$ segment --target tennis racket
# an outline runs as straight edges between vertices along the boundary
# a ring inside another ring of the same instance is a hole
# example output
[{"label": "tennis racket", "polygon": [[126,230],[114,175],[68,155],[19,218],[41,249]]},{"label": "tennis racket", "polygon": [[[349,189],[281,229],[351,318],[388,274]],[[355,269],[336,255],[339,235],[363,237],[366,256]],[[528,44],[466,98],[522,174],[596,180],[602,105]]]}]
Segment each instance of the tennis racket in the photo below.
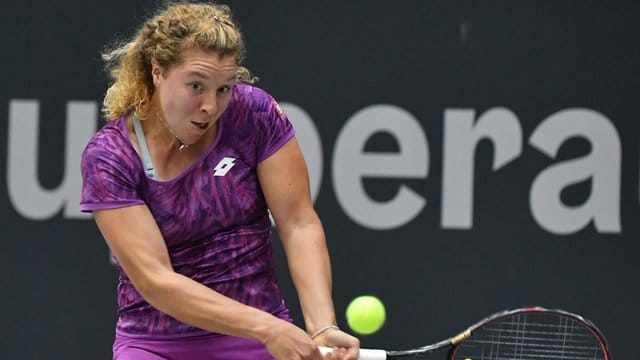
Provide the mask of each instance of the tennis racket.
[{"label": "tennis racket", "polygon": [[[359,360],[404,359],[414,357],[423,357],[437,350],[448,348],[447,359],[454,360],[512,360],[519,359],[536,360],[540,359],[557,360],[611,360],[604,336],[592,322],[578,315],[562,310],[553,310],[540,307],[529,307],[499,312],[483,319],[458,335],[436,343],[413,349],[396,351],[371,349],[360,349]],[[321,354],[329,353],[331,348],[321,348]]]}]

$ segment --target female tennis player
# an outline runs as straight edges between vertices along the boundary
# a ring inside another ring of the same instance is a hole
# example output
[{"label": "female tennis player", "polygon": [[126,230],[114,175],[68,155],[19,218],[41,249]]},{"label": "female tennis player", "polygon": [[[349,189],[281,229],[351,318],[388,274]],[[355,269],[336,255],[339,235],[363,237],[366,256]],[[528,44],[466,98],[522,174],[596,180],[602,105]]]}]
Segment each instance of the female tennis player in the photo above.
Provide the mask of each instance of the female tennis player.
[{"label": "female tennis player", "polygon": [[[270,94],[252,85],[254,79],[242,64],[245,50],[242,36],[228,6],[204,3],[192,4],[170,4],[144,23],[131,41],[116,46],[104,55],[113,82],[107,90],[102,109],[108,122],[89,142],[82,156],[83,183],[81,209],[93,213],[98,226],[116,259],[119,271],[118,298],[119,312],[112,357],[119,360],[203,359],[322,359],[318,346],[334,347],[328,359],[357,359],[359,340],[337,328],[331,293],[331,270],[323,229],[311,201],[306,166],[290,122]],[[293,325],[276,280],[269,213],[273,214],[299,298],[306,327],[305,331]]]}]

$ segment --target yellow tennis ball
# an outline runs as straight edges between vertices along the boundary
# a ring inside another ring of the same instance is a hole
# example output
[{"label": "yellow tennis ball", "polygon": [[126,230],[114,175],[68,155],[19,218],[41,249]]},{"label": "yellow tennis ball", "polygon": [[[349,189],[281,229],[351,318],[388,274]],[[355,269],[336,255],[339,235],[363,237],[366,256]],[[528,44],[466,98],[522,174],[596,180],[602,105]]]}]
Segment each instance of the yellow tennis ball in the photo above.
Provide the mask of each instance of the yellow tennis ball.
[{"label": "yellow tennis ball", "polygon": [[350,328],[357,333],[364,335],[372,334],[379,330],[384,324],[386,317],[386,313],[384,305],[377,297],[369,295],[366,295],[357,297],[351,301],[346,310],[346,314],[347,322]]}]

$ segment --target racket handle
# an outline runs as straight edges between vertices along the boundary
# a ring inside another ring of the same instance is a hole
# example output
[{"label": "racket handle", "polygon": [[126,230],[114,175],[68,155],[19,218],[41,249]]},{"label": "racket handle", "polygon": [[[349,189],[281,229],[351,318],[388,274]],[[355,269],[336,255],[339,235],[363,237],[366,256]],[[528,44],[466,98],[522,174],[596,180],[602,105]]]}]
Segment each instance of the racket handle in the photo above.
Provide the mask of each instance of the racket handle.
[{"label": "racket handle", "polygon": [[[387,360],[387,355],[385,350],[373,349],[359,349],[359,353],[358,360]],[[332,352],[332,348],[320,346],[319,349],[322,355],[324,355]]]}]

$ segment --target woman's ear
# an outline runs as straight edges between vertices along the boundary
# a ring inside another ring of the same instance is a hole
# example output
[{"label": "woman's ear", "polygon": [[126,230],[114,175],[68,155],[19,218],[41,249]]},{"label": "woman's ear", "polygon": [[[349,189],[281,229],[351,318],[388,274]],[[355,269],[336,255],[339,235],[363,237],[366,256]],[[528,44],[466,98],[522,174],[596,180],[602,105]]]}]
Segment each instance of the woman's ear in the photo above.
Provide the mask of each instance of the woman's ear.
[{"label": "woman's ear", "polygon": [[151,59],[151,71],[154,85],[157,86],[159,85],[161,78],[163,78],[163,74],[164,72],[161,66],[158,62],[155,58],[155,57]]}]

